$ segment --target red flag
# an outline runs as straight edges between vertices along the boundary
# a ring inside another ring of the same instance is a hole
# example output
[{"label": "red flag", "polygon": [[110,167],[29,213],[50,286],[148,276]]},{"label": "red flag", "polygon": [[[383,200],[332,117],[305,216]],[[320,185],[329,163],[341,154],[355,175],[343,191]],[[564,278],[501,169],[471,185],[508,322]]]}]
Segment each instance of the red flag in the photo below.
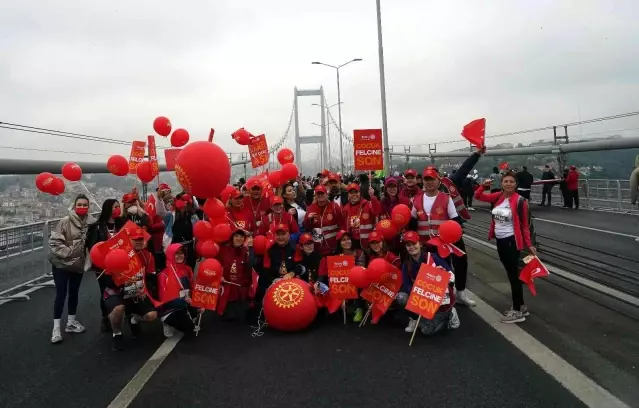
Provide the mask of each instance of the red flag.
[{"label": "red flag", "polygon": [[259,276],[254,269],[253,271],[252,269],[252,280],[251,285],[249,291],[249,296],[252,300],[254,298],[258,288]]},{"label": "red flag", "polygon": [[438,255],[443,258],[448,258],[452,254],[458,257],[465,255],[465,253],[461,249],[456,246],[452,244],[445,244],[442,242],[440,237],[435,237],[426,242],[429,244],[437,247]]},{"label": "red flag", "polygon": [[461,135],[473,145],[477,147],[485,147],[485,129],[486,121],[485,117],[480,119],[477,119],[465,125],[463,128]]},{"label": "red flag", "polygon": [[523,282],[527,284],[532,295],[536,297],[536,288],[534,284],[534,278],[546,277],[550,275],[548,270],[539,259],[538,257],[534,256],[530,256],[523,259],[526,264],[520,273],[519,279]]},{"label": "red flag", "polygon": [[214,135],[215,131],[212,127],[210,130],[210,131],[208,139],[208,142],[212,142],[213,140]]},{"label": "red flag", "polygon": [[222,316],[228,303],[228,300],[230,292],[231,292],[227,286],[223,284],[224,285],[220,285],[220,289],[221,293],[218,299],[216,311],[217,311],[218,315]]},{"label": "red flag", "polygon": [[319,294],[315,295],[317,307],[326,307],[331,314],[339,310],[340,306],[342,305],[343,301],[342,299],[338,299],[331,296],[330,290],[323,294]]},{"label": "red flag", "polygon": [[503,162],[501,163],[500,163],[498,167],[499,167],[500,170],[504,170],[508,169],[509,165],[508,162]]}]

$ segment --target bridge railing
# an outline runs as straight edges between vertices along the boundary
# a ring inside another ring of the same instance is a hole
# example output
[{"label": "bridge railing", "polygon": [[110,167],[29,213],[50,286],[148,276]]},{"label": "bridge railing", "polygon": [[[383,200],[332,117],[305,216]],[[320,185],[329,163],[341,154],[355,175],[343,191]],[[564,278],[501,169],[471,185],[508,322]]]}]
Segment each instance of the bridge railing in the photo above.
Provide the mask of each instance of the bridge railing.
[{"label": "bridge railing", "polygon": [[[639,209],[637,205],[632,205],[630,201],[630,186],[628,180],[592,179],[581,179],[579,185],[580,207],[603,211],[611,211],[635,214],[639,214]],[[541,202],[542,185],[534,185],[531,191],[531,199]],[[557,204],[562,201],[561,191],[557,185],[552,190],[554,203]]]}]

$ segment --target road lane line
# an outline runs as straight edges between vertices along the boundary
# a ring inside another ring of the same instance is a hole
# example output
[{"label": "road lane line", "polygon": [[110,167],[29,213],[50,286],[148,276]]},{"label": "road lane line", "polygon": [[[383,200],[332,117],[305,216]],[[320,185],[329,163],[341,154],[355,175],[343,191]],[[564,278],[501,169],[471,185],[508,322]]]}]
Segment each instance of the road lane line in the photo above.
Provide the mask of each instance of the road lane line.
[{"label": "road lane line", "polygon": [[163,362],[174,349],[183,336],[182,332],[166,339],[144,365],[140,369],[127,385],[121,391],[109,405],[107,408],[127,408],[143,388],[148,381],[154,374]]},{"label": "road lane line", "polygon": [[[548,269],[551,273],[571,281],[612,297],[618,300],[629,304],[636,307],[639,307],[639,298],[627,293],[615,289],[575,274],[552,265],[547,265]],[[471,241],[496,251],[497,249],[495,245],[474,237],[468,235],[464,235],[464,241]]]},{"label": "road lane line", "polygon": [[475,313],[542,369],[560,383],[565,388],[586,405],[593,408],[628,408],[630,407],[599,385],[540,342],[527,332],[515,324],[505,324],[500,321],[502,315],[476,295],[467,289],[471,296],[476,302],[476,306],[470,309]]}]

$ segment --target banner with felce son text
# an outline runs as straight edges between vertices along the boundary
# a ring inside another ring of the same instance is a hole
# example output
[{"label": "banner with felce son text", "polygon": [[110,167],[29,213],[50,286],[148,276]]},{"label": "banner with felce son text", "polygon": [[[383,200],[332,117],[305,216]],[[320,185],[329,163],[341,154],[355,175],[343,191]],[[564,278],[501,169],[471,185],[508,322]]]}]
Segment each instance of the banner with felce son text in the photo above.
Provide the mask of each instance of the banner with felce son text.
[{"label": "banner with felce son text", "polygon": [[199,269],[192,287],[191,294],[191,306],[198,308],[214,311],[216,310],[218,299],[221,294],[222,271],[212,269],[204,268],[200,265],[200,269]]},{"label": "banner with felce son text", "polygon": [[117,249],[122,249],[129,255],[129,266],[126,271],[119,273],[111,273],[107,271],[109,275],[111,275],[113,280],[116,285],[123,285],[132,280],[137,280],[138,276],[142,267],[142,266],[133,248],[127,228],[124,228],[110,238],[102,245],[98,248],[104,258],[111,251]]},{"label": "banner with felce son text", "polygon": [[251,160],[252,167],[255,168],[263,166],[269,163],[269,156],[268,147],[265,135],[262,134],[251,139],[249,146],[249,152]]},{"label": "banner with felce son text", "polygon": [[146,150],[146,142],[142,141],[133,141],[132,143],[130,156],[129,163],[129,174],[136,174],[136,169],[138,164],[143,161],[145,156]]},{"label": "banner with felce son text", "polygon": [[358,130],[354,130],[354,168],[358,171],[370,171],[383,170],[384,166],[383,159],[383,152],[382,129],[360,129]]},{"label": "banner with felce son text", "polygon": [[151,164],[154,176],[159,174],[159,168],[157,156],[157,149],[156,145],[155,136],[149,134],[148,139],[148,151],[149,161]]},{"label": "banner with felce son text", "polygon": [[406,305],[406,310],[413,312],[427,319],[432,319],[446,297],[446,290],[448,286],[450,278],[450,273],[446,270],[426,264],[422,264],[418,272]]},{"label": "banner with felce son text", "polygon": [[335,298],[345,300],[358,298],[358,293],[357,289],[354,285],[349,283],[349,272],[351,268],[355,266],[355,261],[354,256],[340,255],[342,256],[331,256],[327,257],[329,285],[331,296]]},{"label": "banner with felce son text", "polygon": [[[394,300],[402,285],[402,275],[400,270],[392,265],[391,272],[388,274],[386,279],[378,283],[374,282],[361,292],[361,297],[370,302],[375,311],[374,316],[381,316],[386,313]],[[372,322],[375,323],[377,319],[374,318]]]}]

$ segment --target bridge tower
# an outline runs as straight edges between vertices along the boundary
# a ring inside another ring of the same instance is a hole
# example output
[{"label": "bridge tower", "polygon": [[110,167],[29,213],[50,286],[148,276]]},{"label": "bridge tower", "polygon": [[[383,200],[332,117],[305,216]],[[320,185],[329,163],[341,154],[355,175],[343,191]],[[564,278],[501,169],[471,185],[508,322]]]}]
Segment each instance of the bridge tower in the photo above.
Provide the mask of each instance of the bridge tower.
[{"label": "bridge tower", "polygon": [[[302,170],[301,144],[320,144],[320,164],[323,169],[330,162],[328,161],[329,153],[327,147],[326,124],[326,113],[325,115],[326,103],[323,88],[302,90],[295,87],[294,92],[294,113],[295,129],[294,133],[295,139],[295,162],[299,169]],[[319,136],[300,136],[300,130],[298,112],[298,96],[320,96],[320,111],[321,117],[320,124],[321,132]]]}]

